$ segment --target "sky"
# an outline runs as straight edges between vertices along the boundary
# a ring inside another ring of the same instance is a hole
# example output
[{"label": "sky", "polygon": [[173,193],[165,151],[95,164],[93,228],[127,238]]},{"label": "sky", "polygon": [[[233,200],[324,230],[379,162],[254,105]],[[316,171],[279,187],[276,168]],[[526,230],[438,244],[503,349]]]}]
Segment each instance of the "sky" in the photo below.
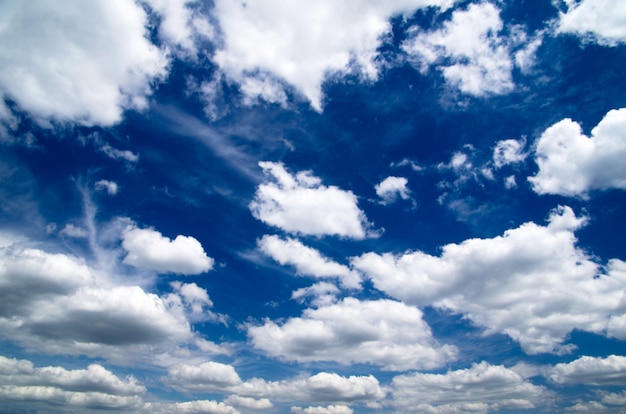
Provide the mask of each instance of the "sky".
[{"label": "sky", "polygon": [[5,413],[284,413],[307,414],[393,413],[614,413],[626,411],[626,116],[626,2],[610,0],[300,0],[3,0],[0,5],[0,410]]}]

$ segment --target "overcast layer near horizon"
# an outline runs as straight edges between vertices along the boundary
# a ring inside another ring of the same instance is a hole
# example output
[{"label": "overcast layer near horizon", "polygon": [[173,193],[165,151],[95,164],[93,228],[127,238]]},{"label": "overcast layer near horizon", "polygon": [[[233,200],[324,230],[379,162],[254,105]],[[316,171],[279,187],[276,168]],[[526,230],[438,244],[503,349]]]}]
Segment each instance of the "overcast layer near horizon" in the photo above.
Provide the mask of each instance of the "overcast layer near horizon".
[{"label": "overcast layer near horizon", "polygon": [[626,408],[626,161],[626,2],[611,0],[462,1],[446,0],[206,0],[4,1],[0,5],[0,410],[5,413],[57,412],[208,413],[424,413],[623,412]]}]

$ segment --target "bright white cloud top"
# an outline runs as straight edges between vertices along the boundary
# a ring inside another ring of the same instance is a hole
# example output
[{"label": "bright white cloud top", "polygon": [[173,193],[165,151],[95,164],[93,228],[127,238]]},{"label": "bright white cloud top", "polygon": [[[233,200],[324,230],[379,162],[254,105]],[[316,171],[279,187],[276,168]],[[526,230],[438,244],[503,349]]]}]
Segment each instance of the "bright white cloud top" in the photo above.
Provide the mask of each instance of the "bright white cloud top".
[{"label": "bright white cloud top", "polygon": [[566,11],[560,13],[557,30],[561,33],[570,33],[575,34],[584,38],[596,41],[602,44],[611,45],[626,42],[626,27],[623,25],[626,20],[626,6],[622,3],[618,1],[604,0],[584,0],[580,1],[565,0]]},{"label": "bright white cloud top", "polygon": [[535,160],[539,167],[538,173],[528,179],[538,194],[557,194],[567,196],[587,197],[590,190],[605,190],[613,188],[626,190],[626,165],[623,161],[626,156],[626,107],[615,110],[609,111],[599,123],[591,131],[591,137],[584,135],[580,125],[570,119],[565,119],[547,128],[538,141],[535,153]]},{"label": "bright white cloud top", "polygon": [[410,199],[410,190],[407,188],[408,180],[403,177],[389,176],[375,186],[376,194],[382,199],[380,203],[386,204],[390,204],[394,202],[399,198],[405,200]]},{"label": "bright white cloud top", "polygon": [[356,239],[364,239],[368,234],[369,224],[363,211],[359,209],[356,196],[350,191],[346,191],[334,186],[326,186],[321,183],[321,179],[315,176],[309,171],[301,171],[292,176],[281,163],[261,162],[259,164],[266,176],[266,181],[258,186],[254,199],[249,206],[254,216],[265,223],[279,228],[290,233],[316,236],[333,235]]}]

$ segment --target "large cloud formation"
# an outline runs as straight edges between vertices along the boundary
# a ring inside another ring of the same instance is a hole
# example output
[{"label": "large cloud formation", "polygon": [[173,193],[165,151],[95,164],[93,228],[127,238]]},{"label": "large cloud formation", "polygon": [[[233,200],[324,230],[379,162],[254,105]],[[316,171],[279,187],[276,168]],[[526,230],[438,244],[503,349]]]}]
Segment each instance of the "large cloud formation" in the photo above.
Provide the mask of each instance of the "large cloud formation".
[{"label": "large cloud formation", "polygon": [[381,2],[358,0],[343,1],[340,5],[331,0],[294,2],[282,0],[266,0],[251,2],[235,2],[227,0],[217,0],[215,4],[215,11],[223,36],[223,43],[214,58],[227,77],[241,84],[243,92],[251,98],[259,97],[267,101],[284,103],[286,99],[283,81],[293,86],[310,101],[312,107],[318,111],[322,109],[322,83],[329,74],[355,69],[366,77],[376,79],[378,70],[374,62],[381,37],[391,30],[389,20],[392,16],[411,12],[419,8],[438,6],[444,9],[452,5],[453,0],[397,0]]},{"label": "large cloud formation", "polygon": [[371,279],[376,287],[394,297],[418,306],[434,305],[464,315],[476,325],[486,328],[488,332],[502,332],[517,340],[527,353],[553,352],[557,353],[568,352],[571,348],[561,343],[573,328],[620,337],[626,333],[626,320],[622,317],[625,307],[622,297],[626,280],[626,263],[616,259],[609,262],[602,275],[598,264],[592,261],[585,252],[577,247],[574,231],[585,224],[586,218],[576,217],[571,208],[561,207],[550,214],[547,227],[528,222],[497,237],[488,239],[470,239],[458,244],[444,245],[440,256],[434,256],[418,251],[398,255],[367,253],[352,260],[353,266]]},{"label": "large cloud formation", "polygon": [[418,309],[392,300],[361,301],[354,298],[346,298],[339,302],[318,308],[305,310],[303,316],[290,318],[280,325],[268,320],[262,325],[249,327],[248,332],[252,345],[271,356],[290,361],[306,362],[311,361],[335,361],[342,364],[367,363],[378,365],[384,370],[428,369],[439,367],[456,358],[457,349],[452,346],[438,344],[432,335],[430,328],[422,319],[422,312]]},{"label": "large cloud formation", "polygon": [[587,197],[589,191],[615,188],[626,190],[626,135],[626,108],[609,111],[599,123],[591,131],[591,137],[584,136],[581,125],[569,119],[565,119],[547,128],[536,143],[535,160],[539,167],[538,173],[529,179],[534,191],[540,194],[557,194],[567,196]]},{"label": "large cloud formation", "polygon": [[3,45],[0,51],[0,118],[8,119],[12,116],[2,100],[9,100],[41,122],[50,120],[74,122],[84,125],[113,125],[121,120],[122,111],[128,108],[141,109],[146,107],[152,81],[167,74],[167,57],[147,39],[147,16],[143,8],[133,0],[100,0],[87,3],[79,0],[70,2],[38,1],[26,3],[19,1],[5,1],[0,6],[0,41]]}]

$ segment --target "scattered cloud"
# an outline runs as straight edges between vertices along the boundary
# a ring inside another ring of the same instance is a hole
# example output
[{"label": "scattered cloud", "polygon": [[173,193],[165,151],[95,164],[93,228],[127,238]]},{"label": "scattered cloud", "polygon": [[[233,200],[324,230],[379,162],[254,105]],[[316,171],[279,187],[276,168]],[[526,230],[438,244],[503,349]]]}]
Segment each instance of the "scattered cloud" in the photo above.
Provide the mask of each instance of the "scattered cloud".
[{"label": "scattered cloud", "polygon": [[210,361],[195,365],[179,364],[172,366],[168,369],[168,374],[167,383],[174,388],[181,391],[190,392],[200,392],[205,393],[228,389],[233,386],[241,384],[242,381],[233,366]]},{"label": "scattered cloud", "polygon": [[404,253],[399,255],[370,253],[352,259],[352,266],[371,279],[377,288],[396,298],[418,306],[434,305],[463,315],[477,325],[486,328],[488,332],[502,332],[517,340],[526,353],[554,352],[559,353],[571,351],[571,345],[562,345],[568,334],[574,328],[599,333],[608,331],[608,335],[623,336],[626,326],[619,317],[623,311],[620,285],[626,278],[623,261],[613,260],[605,267],[606,274],[600,274],[599,267],[584,251],[577,247],[574,232],[586,223],[586,218],[576,217],[570,207],[561,207],[550,214],[547,227],[530,222],[490,239],[470,239],[458,244],[444,245],[440,257],[417,251]]},{"label": "scattered cloud", "polygon": [[415,411],[433,413],[486,413],[503,409],[534,409],[545,393],[545,389],[528,382],[515,372],[500,365],[492,365],[486,362],[473,364],[471,368],[450,371],[444,374],[433,374],[417,373],[395,376],[391,384],[392,403],[398,412],[407,413]]},{"label": "scattered cloud", "polygon": [[606,358],[583,356],[569,363],[560,363],[555,366],[549,376],[551,380],[561,384],[580,384],[600,386],[622,386],[626,385],[626,356],[610,355]]},{"label": "scattered cloud", "polygon": [[320,282],[308,287],[300,288],[294,291],[291,298],[297,301],[303,302],[310,297],[311,305],[317,307],[331,305],[337,301],[337,296],[341,291],[334,284],[326,282]]},{"label": "scattered cloud", "polygon": [[513,139],[504,140],[498,141],[493,151],[493,163],[496,168],[500,168],[507,165],[520,163],[524,161],[528,155],[524,150],[526,143],[525,139],[517,140]]},{"label": "scattered cloud", "polygon": [[622,3],[609,0],[584,0],[578,1],[568,0],[564,0],[560,3],[565,5],[565,11],[560,11],[557,27],[557,33],[567,33],[574,34],[581,37],[586,40],[592,40],[600,44],[610,46],[616,46],[617,44],[626,42],[626,26],[623,24],[626,19],[626,6]]},{"label": "scattered cloud", "polygon": [[148,269],[163,273],[196,274],[207,272],[213,268],[214,260],[207,256],[199,241],[190,236],[179,235],[173,240],[163,236],[160,232],[153,229],[141,229],[131,225],[122,234],[122,246],[128,253],[122,262],[139,268]]},{"label": "scattered cloud", "polygon": [[411,199],[410,191],[407,187],[408,180],[403,177],[389,176],[375,186],[376,194],[382,199],[380,204],[392,204],[399,198],[406,200]]},{"label": "scattered cloud", "polygon": [[110,195],[115,195],[119,192],[119,187],[117,183],[109,180],[100,180],[95,183],[95,189],[98,191],[105,191]]},{"label": "scattered cloud", "polygon": [[380,366],[384,370],[430,369],[442,366],[447,362],[456,359],[456,348],[448,345],[440,345],[433,337],[430,328],[422,319],[422,312],[418,309],[392,300],[361,301],[354,298],[346,298],[339,302],[318,308],[305,310],[302,317],[289,318],[281,325],[267,319],[262,326],[248,326],[248,335],[253,346],[271,356],[289,361],[307,362],[312,361],[334,361],[342,364],[359,363],[367,363]]},{"label": "scattered cloud", "polygon": [[299,240],[291,238],[283,239],[274,235],[266,235],[257,241],[257,245],[260,251],[272,258],[282,265],[293,265],[296,269],[296,275],[305,276],[309,276],[317,278],[338,278],[344,287],[355,289],[360,288],[361,279],[359,274],[346,266],[335,262],[321,255],[319,251],[304,245]]},{"label": "scattered cloud", "polygon": [[16,1],[4,3],[0,19],[0,41],[7,46],[0,51],[0,96],[16,103],[20,109],[27,112],[42,125],[49,121],[71,122],[89,126],[96,125],[108,126],[119,122],[125,109],[145,109],[152,90],[152,83],[166,75],[168,61],[164,53],[147,39],[147,17],[143,8],[134,1],[129,0],[112,2],[103,0],[87,4],[80,1],[74,1],[62,8],[53,3],[41,2],[35,7]]},{"label": "scattered cloud", "polygon": [[[442,73],[448,84],[469,95],[480,96],[509,93],[514,89],[512,74],[514,62],[511,56],[512,40],[501,36],[504,26],[500,16],[500,10],[490,2],[472,3],[464,10],[455,10],[450,18],[440,29],[425,31],[415,27],[413,35],[401,45],[411,60],[424,74],[432,66],[436,66]],[[530,58],[526,56],[524,62],[527,62]]]},{"label": "scattered cloud", "polygon": [[291,408],[290,412],[297,414],[352,414],[354,411],[350,407],[343,405],[330,405],[325,407],[321,406],[312,406],[304,408],[295,406]]},{"label": "scattered cloud", "polygon": [[266,176],[266,181],[258,186],[254,199],[249,206],[255,218],[290,233],[319,236],[332,235],[355,239],[362,239],[369,235],[368,230],[369,224],[363,211],[358,208],[356,196],[350,191],[346,191],[334,186],[326,186],[321,183],[321,179],[312,175],[311,171],[300,171],[294,176],[287,171],[282,163],[260,162],[259,164]]},{"label": "scattered cloud", "polygon": [[256,399],[254,398],[238,396],[239,395],[231,395],[223,401],[228,404],[236,407],[240,407],[252,410],[263,410],[273,408],[274,406],[269,399],[265,398]]},{"label": "scattered cloud", "polygon": [[374,59],[382,36],[390,32],[389,19],[393,16],[412,12],[419,8],[437,6],[444,9],[452,5],[452,0],[396,0],[377,3],[360,0],[345,1],[339,7],[330,0],[294,3],[283,0],[266,0],[248,3],[219,0],[215,2],[215,11],[223,36],[223,43],[215,55],[215,60],[228,78],[245,86],[242,90],[250,102],[256,97],[282,103],[285,93],[282,81],[292,86],[307,99],[315,110],[321,111],[323,106],[322,83],[328,75],[355,70],[366,78],[376,79],[378,72]]},{"label": "scattered cloud", "polygon": [[624,130],[626,126],[626,108],[609,111],[599,123],[591,131],[591,137],[584,135],[580,124],[566,118],[546,129],[536,143],[535,159],[540,171],[534,176],[528,178],[535,192],[539,194],[554,194],[586,198],[590,190],[626,189],[626,165],[623,161],[626,154],[626,143]]}]

